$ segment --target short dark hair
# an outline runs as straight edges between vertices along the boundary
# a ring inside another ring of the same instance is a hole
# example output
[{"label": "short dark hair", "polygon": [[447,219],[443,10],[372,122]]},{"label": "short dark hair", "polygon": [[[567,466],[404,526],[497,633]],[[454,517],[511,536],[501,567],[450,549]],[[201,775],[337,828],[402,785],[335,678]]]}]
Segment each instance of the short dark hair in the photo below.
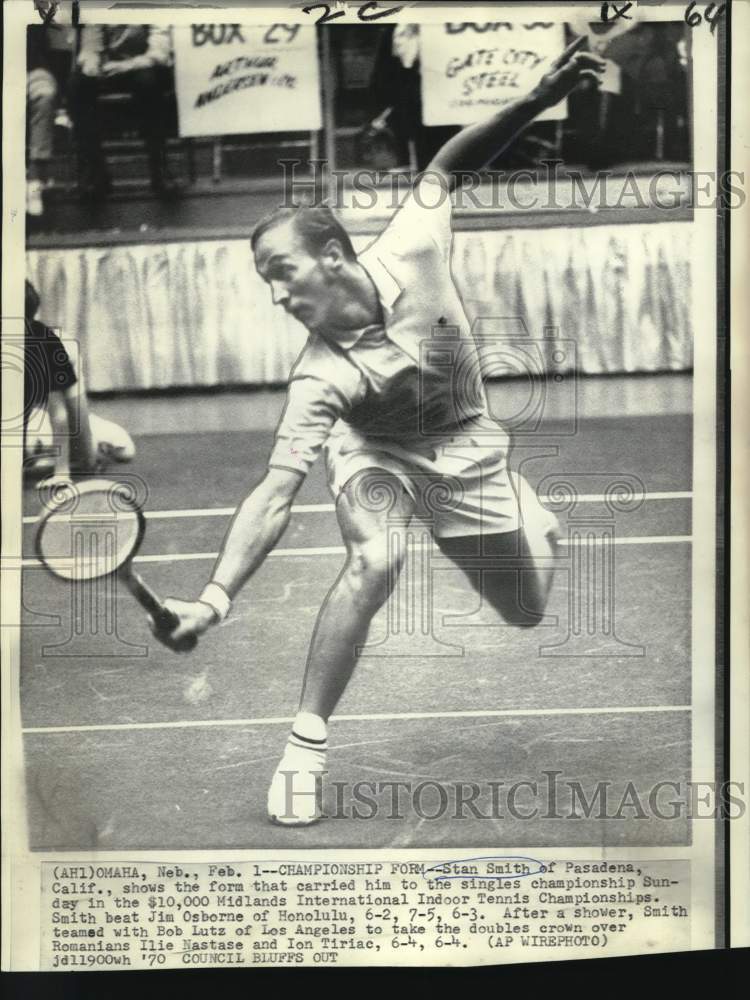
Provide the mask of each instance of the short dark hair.
[{"label": "short dark hair", "polygon": [[348,234],[329,206],[325,205],[304,205],[296,207],[279,207],[268,214],[257,223],[251,235],[251,248],[254,252],[261,236],[270,229],[289,221],[293,222],[295,230],[303,239],[309,253],[314,256],[318,256],[330,239],[335,239],[340,243],[345,257],[349,260],[356,260],[356,254]]}]

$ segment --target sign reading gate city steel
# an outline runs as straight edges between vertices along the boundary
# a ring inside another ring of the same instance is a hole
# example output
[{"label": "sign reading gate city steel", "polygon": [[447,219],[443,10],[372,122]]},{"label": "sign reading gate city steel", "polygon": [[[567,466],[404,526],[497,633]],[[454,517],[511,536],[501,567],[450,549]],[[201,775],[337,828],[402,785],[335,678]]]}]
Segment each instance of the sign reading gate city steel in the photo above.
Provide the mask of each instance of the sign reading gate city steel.
[{"label": "sign reading gate city steel", "polygon": [[[423,123],[427,125],[464,125],[480,120],[511,101],[527,94],[548,70],[552,62],[564,50],[564,27],[562,23],[539,22],[528,24],[497,23],[432,24],[420,26]],[[538,120],[567,118],[567,100],[563,101],[539,114]]]},{"label": "sign reading gate city steel", "polygon": [[180,136],[193,136],[318,130],[321,126],[320,90],[315,27],[295,24],[251,25],[196,24],[174,28],[175,72]]}]

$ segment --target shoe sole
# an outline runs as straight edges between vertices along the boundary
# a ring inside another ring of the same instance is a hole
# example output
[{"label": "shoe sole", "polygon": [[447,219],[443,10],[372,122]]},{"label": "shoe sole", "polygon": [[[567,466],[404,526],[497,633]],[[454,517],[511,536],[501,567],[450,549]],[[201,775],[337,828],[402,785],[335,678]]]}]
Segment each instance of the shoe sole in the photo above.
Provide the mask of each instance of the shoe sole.
[{"label": "shoe sole", "polygon": [[287,827],[305,827],[314,825],[320,822],[323,816],[314,817],[316,818],[309,820],[288,820],[282,819],[274,815],[269,814],[268,818],[273,825]]}]

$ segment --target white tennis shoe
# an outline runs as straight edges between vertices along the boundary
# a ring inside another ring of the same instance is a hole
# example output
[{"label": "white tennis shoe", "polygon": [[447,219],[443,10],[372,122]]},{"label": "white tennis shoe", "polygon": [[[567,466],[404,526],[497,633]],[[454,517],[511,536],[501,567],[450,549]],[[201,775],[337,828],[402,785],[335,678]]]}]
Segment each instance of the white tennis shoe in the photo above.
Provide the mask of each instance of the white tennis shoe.
[{"label": "white tennis shoe", "polygon": [[33,217],[38,218],[42,216],[44,212],[43,195],[43,186],[40,180],[35,179],[27,181],[26,188],[26,214]]},{"label": "white tennis shoe", "polygon": [[305,826],[313,824],[322,818],[322,795],[323,777],[326,772],[326,750],[303,745],[302,740],[293,733],[288,742],[282,758],[275,772],[268,791],[267,806],[269,819],[275,824],[287,826]]}]

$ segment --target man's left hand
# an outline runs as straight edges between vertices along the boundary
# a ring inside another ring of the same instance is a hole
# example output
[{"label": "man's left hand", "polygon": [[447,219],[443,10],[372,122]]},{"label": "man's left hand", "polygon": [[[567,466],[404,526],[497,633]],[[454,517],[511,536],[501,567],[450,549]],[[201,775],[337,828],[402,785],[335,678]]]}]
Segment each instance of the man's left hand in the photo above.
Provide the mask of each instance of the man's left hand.
[{"label": "man's left hand", "polygon": [[544,75],[532,94],[546,107],[552,107],[560,101],[583,80],[592,80],[598,83],[600,77],[605,71],[605,60],[593,53],[580,51],[586,40],[586,36],[580,36],[570,44],[552,65],[548,73]]}]

